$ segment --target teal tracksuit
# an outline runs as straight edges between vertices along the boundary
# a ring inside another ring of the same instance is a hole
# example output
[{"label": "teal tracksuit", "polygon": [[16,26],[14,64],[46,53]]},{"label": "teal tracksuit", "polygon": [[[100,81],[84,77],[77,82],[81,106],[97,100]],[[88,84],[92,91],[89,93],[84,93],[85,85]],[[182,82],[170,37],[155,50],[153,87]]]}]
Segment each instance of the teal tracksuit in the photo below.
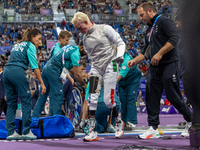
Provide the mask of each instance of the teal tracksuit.
[{"label": "teal tracksuit", "polygon": [[61,73],[63,68],[62,59],[63,53],[65,49],[64,58],[65,64],[65,68],[69,70],[73,68],[73,66],[79,66],[80,56],[79,50],[78,46],[74,46],[68,45],[70,46],[65,46],[54,55],[47,63],[44,67],[42,73],[42,78],[44,83],[46,87],[46,93],[43,95],[41,95],[41,92],[38,100],[33,110],[32,117],[39,117],[45,105],[47,98],[48,94],[49,95],[50,101],[50,116],[57,115],[55,114],[61,115],[62,111],[62,105],[64,101],[63,98],[63,84],[61,79],[60,78]]},{"label": "teal tracksuit", "polygon": [[130,53],[125,53],[124,56],[124,62],[118,67],[120,67],[119,76],[120,74],[123,78],[119,81],[118,86],[119,97],[121,102],[121,117],[124,122],[125,123],[129,122],[135,124],[137,124],[137,116],[136,99],[137,93],[138,91],[142,76],[141,72],[136,65],[131,69],[127,67],[127,63],[128,61],[134,59],[128,54]]},{"label": "teal tracksuit", "polygon": [[7,110],[6,121],[6,130],[8,131],[7,136],[9,136],[13,134],[16,127],[15,123],[14,123],[17,106],[18,97],[19,97],[22,105],[22,110],[23,134],[28,134],[30,130],[31,116],[31,94],[28,80],[24,71],[27,70],[28,65],[30,64],[31,69],[35,69],[38,68],[37,60],[35,56],[36,56],[36,49],[34,45],[30,42],[22,42],[19,44],[14,46],[11,52],[10,58],[5,67],[4,70],[3,78],[7,101],[8,106]]},{"label": "teal tracksuit", "polygon": [[[101,133],[106,132],[108,123],[109,122],[108,117],[109,115],[110,117],[111,112],[109,108],[105,105],[104,100],[104,88],[102,85],[100,92],[100,97],[99,95],[98,101],[96,113],[95,117],[96,121],[95,130],[96,131],[99,133]],[[116,93],[115,92],[115,96],[114,99],[116,103],[116,106],[118,110],[119,113],[120,109],[120,101]],[[89,82],[86,89],[85,100],[89,100],[90,96],[89,98]],[[115,118],[112,118],[112,123],[114,127],[116,125],[116,121]]]},{"label": "teal tracksuit", "polygon": [[53,56],[53,55],[57,54],[55,53],[57,52],[61,49],[61,45],[57,42],[52,48],[50,52],[49,61]]}]

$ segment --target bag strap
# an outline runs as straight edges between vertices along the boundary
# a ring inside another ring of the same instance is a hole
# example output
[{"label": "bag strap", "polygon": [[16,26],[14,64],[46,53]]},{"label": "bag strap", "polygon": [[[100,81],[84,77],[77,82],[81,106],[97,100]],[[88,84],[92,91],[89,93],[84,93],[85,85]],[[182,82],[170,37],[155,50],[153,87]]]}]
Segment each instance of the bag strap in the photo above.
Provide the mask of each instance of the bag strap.
[{"label": "bag strap", "polygon": [[40,130],[41,138],[44,138],[44,132],[43,123],[43,119],[40,119],[39,121],[39,125],[37,126],[40,126]]},{"label": "bag strap", "polygon": [[18,134],[21,135],[22,133],[22,120],[19,119]]}]

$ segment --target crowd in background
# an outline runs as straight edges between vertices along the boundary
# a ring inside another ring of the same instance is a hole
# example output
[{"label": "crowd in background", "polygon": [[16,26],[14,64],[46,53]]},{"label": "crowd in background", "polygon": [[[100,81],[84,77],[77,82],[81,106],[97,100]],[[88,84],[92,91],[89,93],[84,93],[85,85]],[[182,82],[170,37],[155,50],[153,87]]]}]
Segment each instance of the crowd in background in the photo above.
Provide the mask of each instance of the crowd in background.
[{"label": "crowd in background", "polygon": [[101,0],[103,1],[97,0],[89,0],[85,1],[79,0],[63,0],[61,6],[59,3],[58,8],[58,10],[61,11],[65,11],[65,9],[77,9],[79,11],[83,12],[87,14],[113,14],[115,8],[116,9],[122,9],[122,8],[117,0]]},{"label": "crowd in background", "polygon": [[[21,40],[24,31],[29,27],[35,27],[39,28],[42,32],[42,42],[39,46],[37,53],[38,62],[41,72],[44,65],[48,62],[50,50],[47,46],[47,40],[58,40],[58,34],[56,30],[56,26],[52,24],[39,25],[31,25],[31,26],[19,24],[13,25],[0,25],[0,46],[12,46],[16,44],[18,40]],[[123,40],[126,44],[126,48],[131,56],[134,58],[140,54],[143,50],[145,42],[144,41],[144,36],[147,26],[141,21],[131,20],[126,23],[113,23],[115,22],[106,23],[113,27],[115,31],[119,33]],[[116,0],[89,0],[85,1],[77,0],[63,0],[60,6],[58,6],[58,10],[62,11],[65,9],[76,9],[79,11],[85,12],[87,14],[113,14],[113,9],[122,9],[118,1]],[[25,14],[40,14],[40,8],[51,8],[50,0],[6,0],[4,3],[4,8],[7,9],[14,8],[18,13]],[[172,3],[168,0],[153,0],[149,2],[153,3],[159,13],[166,15],[172,11]],[[73,34],[73,38],[77,45],[82,39],[82,35],[74,27],[71,23],[66,23],[64,19],[60,25],[58,22],[58,26],[64,27]],[[136,8],[141,3],[150,0],[127,0],[127,5],[129,5],[133,14],[137,12]],[[144,61],[138,65],[139,70],[140,69],[144,77],[147,73],[148,67],[150,63],[149,61]],[[0,56],[0,60],[4,65],[8,61],[10,53],[8,49],[6,54]],[[89,64],[90,60],[86,57],[83,57],[82,60]],[[30,76],[31,70],[26,71]]]},{"label": "crowd in background", "polygon": [[36,15],[40,14],[40,9],[51,9],[51,5],[49,0],[5,0],[4,5],[4,9],[15,9],[16,12],[20,14],[31,14]]},{"label": "crowd in background", "polygon": [[169,0],[164,1],[166,0],[126,0],[127,4],[129,7],[129,13],[137,13],[137,7],[144,2],[147,2],[148,1],[152,3],[156,9],[156,11],[160,13],[161,14],[166,15],[164,16],[168,17],[168,14],[172,13],[172,10],[173,6],[171,1]]}]

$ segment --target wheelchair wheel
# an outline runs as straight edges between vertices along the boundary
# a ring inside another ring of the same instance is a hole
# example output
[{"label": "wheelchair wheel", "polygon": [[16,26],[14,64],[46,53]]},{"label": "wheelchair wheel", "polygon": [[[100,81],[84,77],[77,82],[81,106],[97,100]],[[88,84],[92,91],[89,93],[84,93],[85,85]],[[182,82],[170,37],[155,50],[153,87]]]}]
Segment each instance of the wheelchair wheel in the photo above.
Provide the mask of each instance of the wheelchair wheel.
[{"label": "wheelchair wheel", "polygon": [[75,87],[73,87],[69,95],[67,103],[67,115],[68,117],[71,121],[73,126],[76,127],[78,126],[81,120],[82,112],[82,96],[79,89]]}]

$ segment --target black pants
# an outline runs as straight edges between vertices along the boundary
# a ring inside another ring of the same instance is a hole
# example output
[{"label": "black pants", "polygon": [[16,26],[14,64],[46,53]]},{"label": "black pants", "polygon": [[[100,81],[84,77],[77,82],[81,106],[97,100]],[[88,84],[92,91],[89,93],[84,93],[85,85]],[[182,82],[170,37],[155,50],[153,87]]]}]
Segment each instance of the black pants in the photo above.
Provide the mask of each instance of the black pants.
[{"label": "black pants", "polygon": [[7,104],[5,100],[4,99],[0,99],[0,117],[2,113],[3,110],[4,112],[5,116],[7,112]]},{"label": "black pants", "polygon": [[199,93],[195,90],[194,89],[195,86],[199,79],[195,80],[196,77],[195,76],[191,76],[191,74],[185,73],[182,78],[184,91],[188,101],[192,106],[193,110],[193,118],[192,122],[193,126],[195,124],[200,124],[199,115],[200,117],[200,103],[199,99],[196,98],[199,97],[200,93]]},{"label": "black pants", "polygon": [[180,114],[182,114],[184,118],[187,122],[191,122],[192,120],[192,114],[191,112],[184,101],[179,88],[179,78],[180,80],[179,71],[179,62],[174,62],[167,64],[157,67],[150,66],[148,72],[147,76],[146,93],[146,97],[145,95],[146,100],[146,104],[148,116],[148,122],[149,126],[156,126],[156,128],[159,124],[160,101],[163,91],[164,88],[165,90],[166,96],[169,102],[178,110]]}]

